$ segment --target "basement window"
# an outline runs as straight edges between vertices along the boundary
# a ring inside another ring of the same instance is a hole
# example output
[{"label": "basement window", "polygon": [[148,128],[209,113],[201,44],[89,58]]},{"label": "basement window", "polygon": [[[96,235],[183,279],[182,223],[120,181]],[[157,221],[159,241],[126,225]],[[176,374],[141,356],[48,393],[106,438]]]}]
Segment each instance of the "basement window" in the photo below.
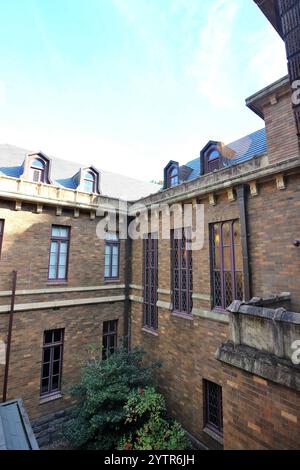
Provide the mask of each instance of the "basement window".
[{"label": "basement window", "polygon": [[110,355],[114,353],[117,347],[117,330],[118,320],[110,320],[112,321],[107,321],[103,322],[103,341],[102,358],[103,360],[107,359]]},{"label": "basement window", "polygon": [[216,433],[220,436],[223,436],[223,416],[222,393],[222,387],[217,384],[207,380],[203,380],[204,404],[204,427]]}]

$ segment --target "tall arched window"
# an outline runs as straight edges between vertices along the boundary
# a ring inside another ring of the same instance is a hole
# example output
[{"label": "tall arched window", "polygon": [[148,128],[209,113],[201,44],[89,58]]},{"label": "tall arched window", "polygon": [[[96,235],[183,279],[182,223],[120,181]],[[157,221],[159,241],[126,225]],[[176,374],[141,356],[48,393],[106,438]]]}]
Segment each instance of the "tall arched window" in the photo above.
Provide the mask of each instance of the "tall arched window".
[{"label": "tall arched window", "polygon": [[95,191],[95,175],[93,172],[89,171],[88,170],[85,174],[84,179],[84,185],[83,190],[86,192],[90,193],[94,193]]},{"label": "tall arched window", "polygon": [[44,183],[46,179],[46,164],[42,159],[38,158],[36,158],[31,162],[30,169],[30,178],[33,182],[40,183],[38,182]]},{"label": "tall arched window", "polygon": [[170,168],[169,173],[169,186],[172,187],[178,185],[179,183],[178,167],[176,166],[174,166]]}]

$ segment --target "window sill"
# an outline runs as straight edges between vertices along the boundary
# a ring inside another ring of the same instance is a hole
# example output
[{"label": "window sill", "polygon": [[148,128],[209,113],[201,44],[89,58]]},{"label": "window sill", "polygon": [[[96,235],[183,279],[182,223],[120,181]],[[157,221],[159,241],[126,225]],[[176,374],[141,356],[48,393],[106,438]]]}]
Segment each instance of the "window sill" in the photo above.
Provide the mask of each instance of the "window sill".
[{"label": "window sill", "polygon": [[107,284],[118,283],[122,282],[121,281],[119,277],[117,278],[104,279],[104,283]]},{"label": "window sill", "polygon": [[64,280],[60,281],[49,281],[48,280],[47,285],[51,286],[56,285],[67,285],[68,283],[68,281]]},{"label": "window sill", "polygon": [[63,396],[61,392],[57,392],[57,393],[51,395],[43,396],[45,397],[40,397],[40,401],[39,403],[40,405],[48,403],[59,399],[63,398]]},{"label": "window sill", "polygon": [[174,312],[174,310],[171,314],[171,316],[184,319],[191,321],[195,320],[194,319],[193,315],[191,314],[189,314],[181,312]]},{"label": "window sill", "polygon": [[221,445],[223,446],[224,444],[224,440],[222,436],[217,432],[208,427],[205,427],[203,430],[203,432],[209,436],[209,437],[213,439]]},{"label": "window sill", "polygon": [[159,336],[158,331],[150,329],[151,328],[143,327],[142,330],[142,332],[144,332],[151,335],[155,337],[158,337]]}]

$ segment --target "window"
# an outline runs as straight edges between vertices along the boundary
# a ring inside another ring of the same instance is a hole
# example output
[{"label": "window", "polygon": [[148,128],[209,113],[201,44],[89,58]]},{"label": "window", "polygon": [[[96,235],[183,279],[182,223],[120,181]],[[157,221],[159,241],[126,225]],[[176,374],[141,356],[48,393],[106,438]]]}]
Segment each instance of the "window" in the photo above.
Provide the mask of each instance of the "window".
[{"label": "window", "polygon": [[84,182],[84,191],[90,193],[94,193],[95,191],[95,174],[90,171],[89,171],[85,173]]},{"label": "window", "polygon": [[70,228],[63,226],[52,226],[51,239],[50,250],[49,267],[48,276],[49,280],[59,281],[63,281],[67,279],[68,262],[69,254],[70,232]]},{"label": "window", "polygon": [[103,344],[102,357],[104,360],[107,359],[110,354],[114,353],[117,347],[117,325],[118,321],[117,320],[113,320],[111,321],[107,321],[103,322]]},{"label": "window", "polygon": [[48,395],[59,392],[61,388],[62,366],[64,331],[63,329],[59,329],[55,330],[49,330],[44,332],[42,366],[41,383],[41,396]]},{"label": "window", "polygon": [[169,173],[169,186],[172,187],[173,187],[179,184],[178,167],[179,166],[174,166],[170,168]]},{"label": "window", "polygon": [[158,275],[158,242],[155,234],[150,234],[143,240],[144,248],[143,246],[144,252],[143,256],[144,258],[144,326],[153,330],[158,330],[157,299]]},{"label": "window", "polygon": [[192,252],[189,246],[189,234],[190,230],[184,229],[177,229],[172,231],[172,280],[173,302],[173,310],[177,313],[182,313],[191,314],[193,306],[192,297],[193,284],[192,271]]},{"label": "window", "polygon": [[220,152],[215,148],[211,148],[213,149],[206,153],[206,173],[209,173],[214,171],[215,170],[219,170],[220,168]]},{"label": "window", "polygon": [[109,233],[106,235],[105,246],[105,274],[104,272],[105,279],[118,279],[119,275],[119,247],[120,249],[118,234]]},{"label": "window", "polygon": [[1,258],[2,244],[3,240],[4,228],[4,220],[0,219],[0,256]]},{"label": "window", "polygon": [[30,168],[30,178],[33,182],[40,183],[44,183],[46,179],[46,165],[44,161],[38,158],[32,161]]},{"label": "window", "polygon": [[207,380],[203,380],[204,394],[204,425],[208,428],[217,433],[221,435],[223,434],[223,417],[222,394],[222,387],[214,383]]},{"label": "window", "polygon": [[240,229],[240,224],[237,219],[236,221],[217,223],[212,225],[212,273],[213,291],[214,307],[225,310],[234,300],[243,300],[243,280],[242,255]]}]

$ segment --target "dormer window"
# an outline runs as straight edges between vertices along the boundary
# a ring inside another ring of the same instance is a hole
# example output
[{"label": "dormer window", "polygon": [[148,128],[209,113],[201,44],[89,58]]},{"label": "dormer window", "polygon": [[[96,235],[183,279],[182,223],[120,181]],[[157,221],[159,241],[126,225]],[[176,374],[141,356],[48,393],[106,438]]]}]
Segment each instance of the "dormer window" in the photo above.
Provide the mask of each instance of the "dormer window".
[{"label": "dormer window", "polygon": [[93,172],[89,171],[87,171],[84,176],[84,181],[83,190],[86,192],[90,193],[94,193],[95,192],[95,188],[96,176]]},{"label": "dormer window", "polygon": [[178,167],[174,167],[170,169],[169,174],[169,186],[172,187],[178,185],[179,183]]},{"label": "dormer window", "polygon": [[223,147],[221,143],[219,142],[210,141],[203,149],[200,154],[200,159],[201,163],[200,168],[200,174],[202,175],[211,173],[224,167],[226,160],[224,156],[222,151]]},{"label": "dormer window", "polygon": [[170,188],[176,186],[180,183],[179,172],[179,167],[178,163],[174,161],[170,161],[168,165],[165,167],[164,172],[164,189]]},{"label": "dormer window", "polygon": [[36,158],[31,162],[30,169],[30,180],[36,183],[44,183],[46,179],[46,164],[42,159],[38,158]]}]

